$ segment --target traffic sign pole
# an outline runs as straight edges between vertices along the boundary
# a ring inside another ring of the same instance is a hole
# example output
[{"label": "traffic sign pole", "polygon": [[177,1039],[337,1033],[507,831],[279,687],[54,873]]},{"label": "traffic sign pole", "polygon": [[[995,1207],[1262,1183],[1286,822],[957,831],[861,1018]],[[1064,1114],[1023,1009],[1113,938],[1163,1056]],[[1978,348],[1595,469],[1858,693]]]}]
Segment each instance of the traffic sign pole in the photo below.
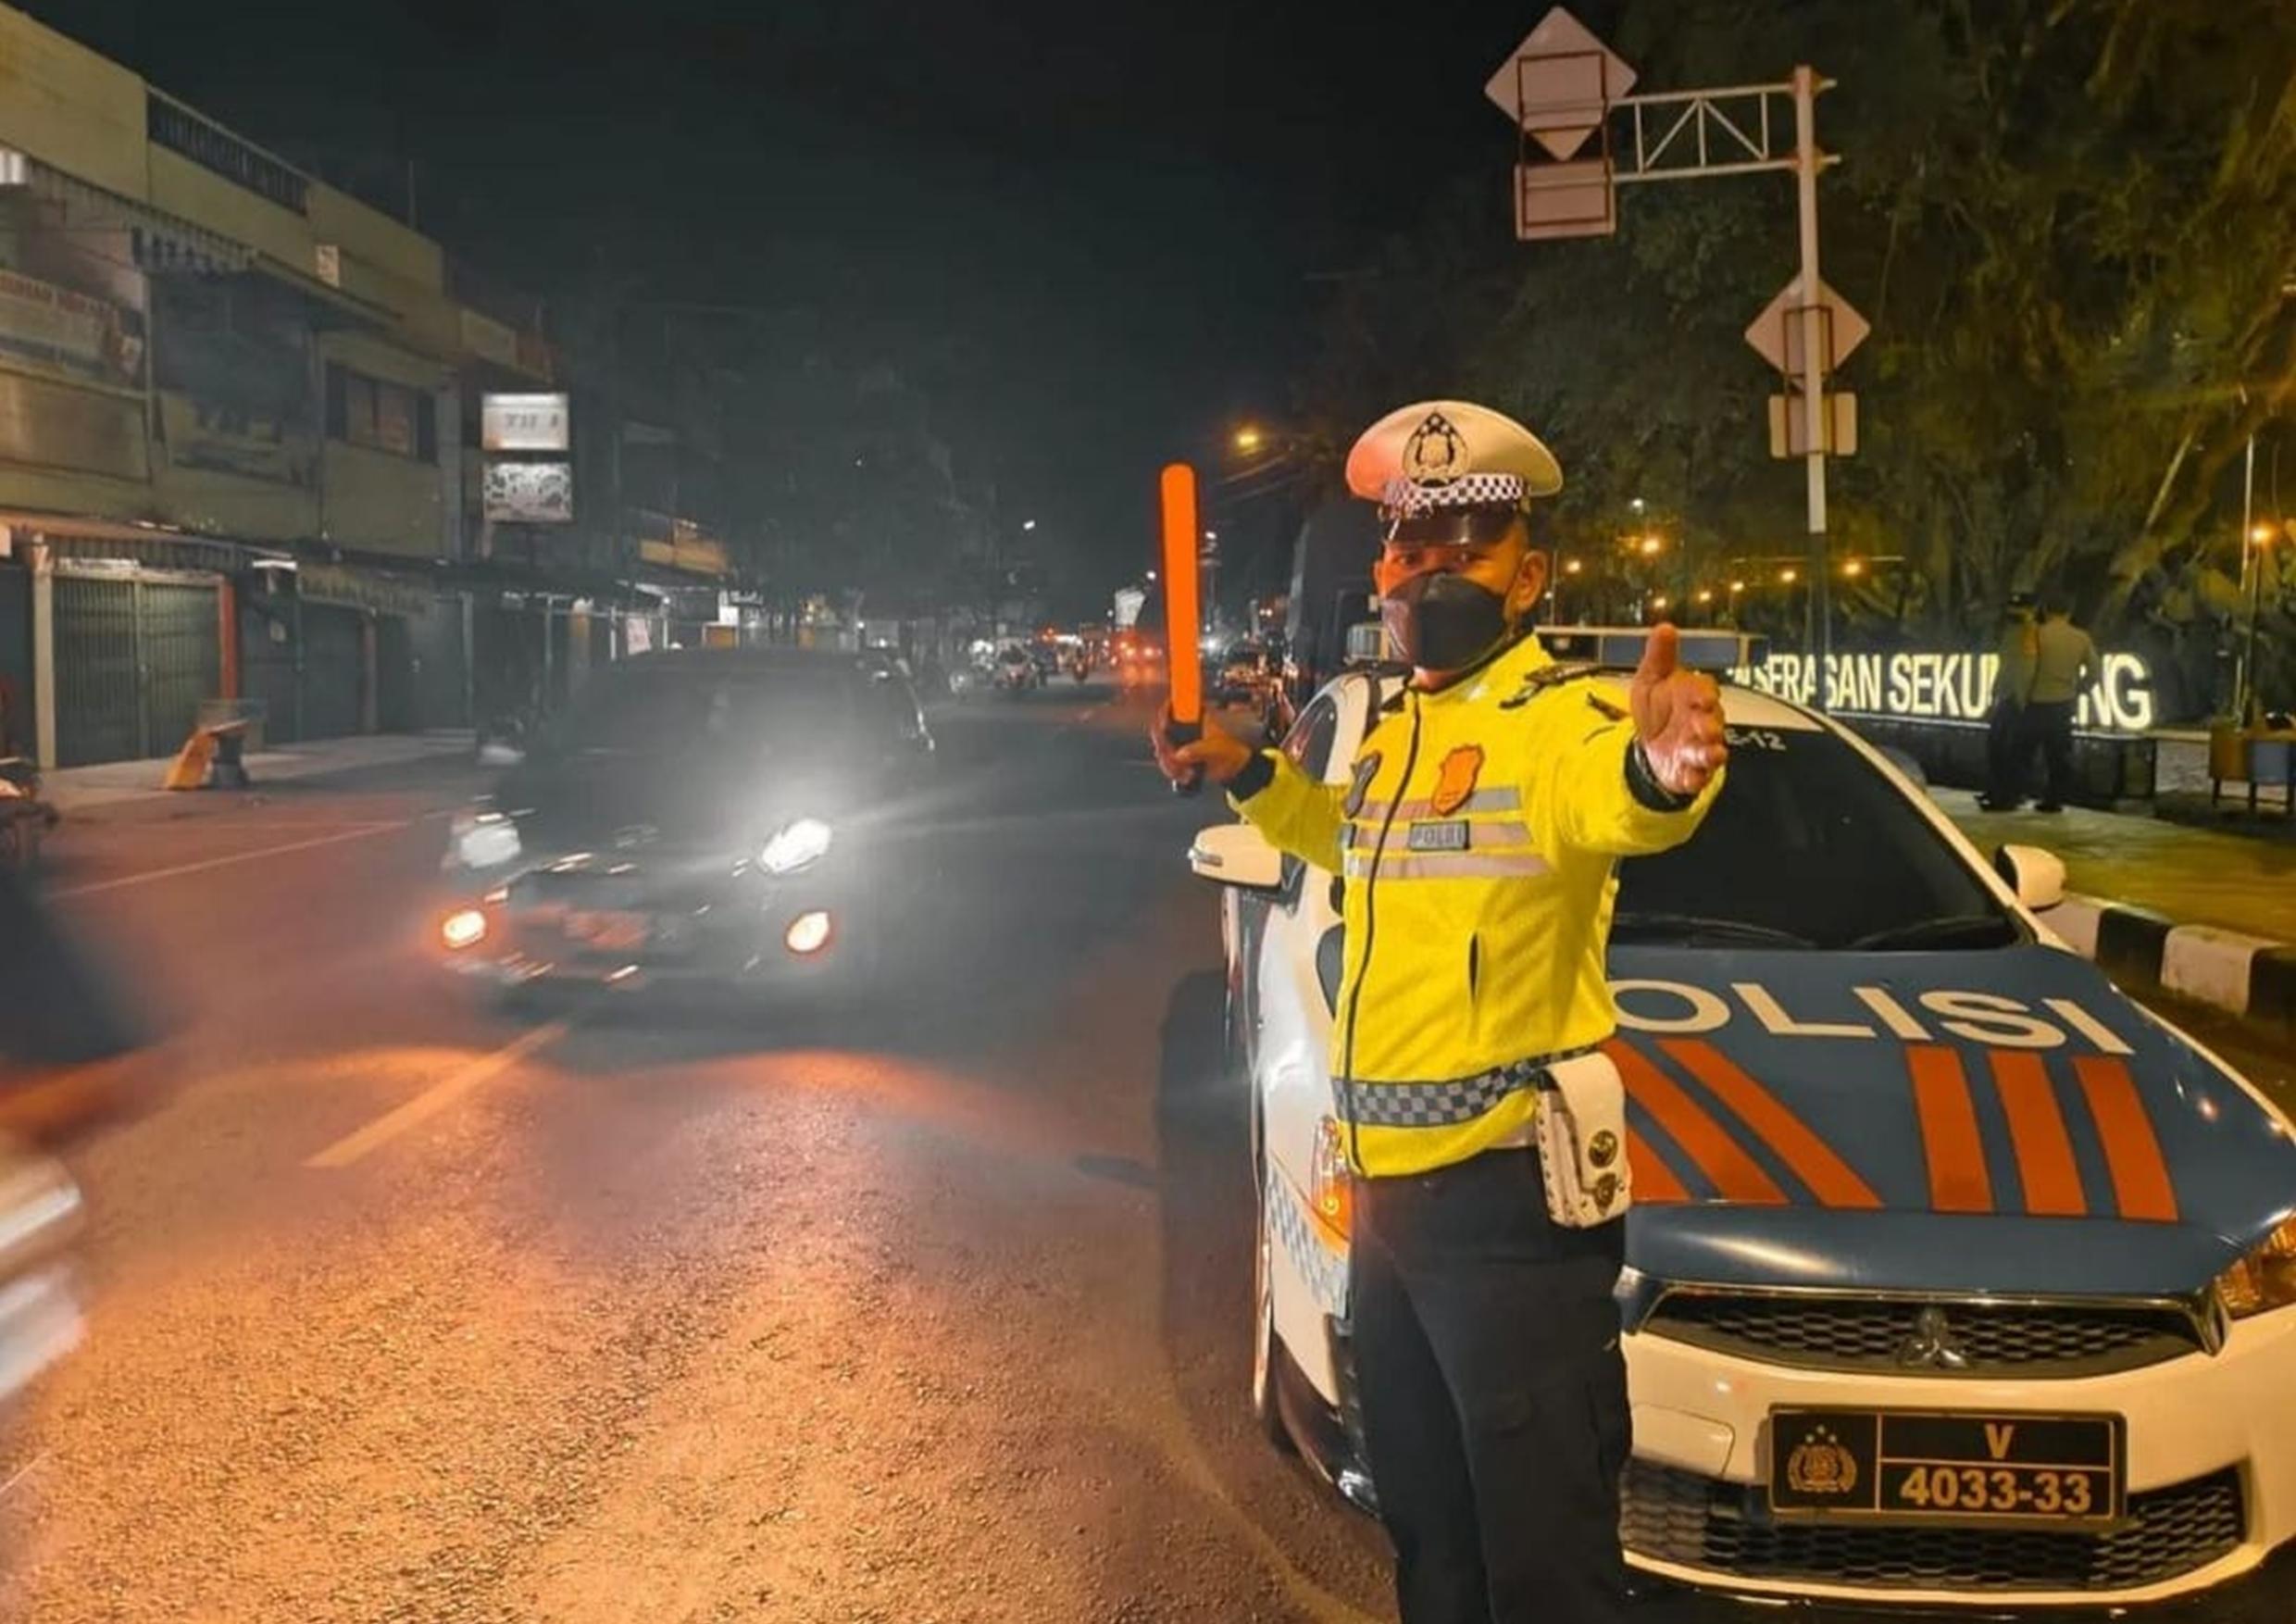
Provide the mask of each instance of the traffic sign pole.
[{"label": "traffic sign pole", "polygon": [[1810,587],[1808,596],[1806,641],[1815,657],[1816,679],[1816,708],[1828,709],[1828,675],[1831,662],[1831,594],[1827,518],[1825,361],[1816,200],[1819,158],[1815,135],[1816,72],[1808,65],[1795,67],[1792,77],[1796,133],[1795,162],[1803,311],[1803,406],[1807,414],[1806,487]]},{"label": "traffic sign pole", "polygon": [[[1794,68],[1791,81],[1654,94],[1628,94],[1636,74],[1559,5],[1546,15],[1486,87],[1486,94],[1518,127],[1522,146],[1516,179],[1516,231],[1521,240],[1610,234],[1616,228],[1616,187],[1628,183],[1791,170],[1796,179],[1800,276],[1748,330],[1748,342],[1800,389],[1806,481],[1809,582],[1804,634],[1818,668],[1816,708],[1827,708],[1825,672],[1831,656],[1832,620],[1825,458],[1853,449],[1854,404],[1842,406],[1843,435],[1834,434],[1836,406],[1825,390],[1827,375],[1866,336],[1866,321],[1820,281],[1816,182],[1829,159],[1816,147],[1815,97],[1828,85],[1807,64]],[[1774,131],[1773,101],[1791,101],[1795,140],[1791,155]],[[1613,149],[1606,126],[1615,108],[1628,111],[1630,140]],[[1782,455],[1793,455],[1791,418],[1776,418]],[[1598,156],[1576,156],[1598,131],[1605,138]],[[1801,355],[1793,356],[1798,319]]]}]

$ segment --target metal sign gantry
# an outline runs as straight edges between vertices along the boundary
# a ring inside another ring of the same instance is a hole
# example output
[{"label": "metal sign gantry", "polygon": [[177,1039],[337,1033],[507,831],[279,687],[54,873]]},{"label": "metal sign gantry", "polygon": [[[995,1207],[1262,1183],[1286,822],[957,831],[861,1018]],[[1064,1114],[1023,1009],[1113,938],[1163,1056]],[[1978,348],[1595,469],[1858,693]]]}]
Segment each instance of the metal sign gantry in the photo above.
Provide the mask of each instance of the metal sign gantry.
[{"label": "metal sign gantry", "polygon": [[[1815,99],[1831,84],[1805,64],[1781,82],[1632,94],[1636,72],[1565,9],[1557,6],[1543,18],[1486,86],[1486,94],[1516,122],[1522,139],[1514,188],[1516,233],[1521,241],[1613,234],[1616,228],[1616,187],[1624,183],[1791,171],[1796,178],[1799,272],[1748,331],[1747,341],[1786,377],[1789,395],[1773,401],[1772,416],[1786,431],[1773,437],[1774,455],[1803,456],[1805,468],[1810,593],[1806,636],[1825,672],[1831,654],[1830,572],[1828,548],[1826,456],[1854,449],[1854,399],[1827,394],[1826,376],[1867,333],[1866,322],[1820,279],[1816,178],[1839,158],[1817,149],[1815,130]],[[1628,114],[1628,139],[1613,147],[1610,120],[1622,110]],[[1595,156],[1578,156],[1599,137]]]}]

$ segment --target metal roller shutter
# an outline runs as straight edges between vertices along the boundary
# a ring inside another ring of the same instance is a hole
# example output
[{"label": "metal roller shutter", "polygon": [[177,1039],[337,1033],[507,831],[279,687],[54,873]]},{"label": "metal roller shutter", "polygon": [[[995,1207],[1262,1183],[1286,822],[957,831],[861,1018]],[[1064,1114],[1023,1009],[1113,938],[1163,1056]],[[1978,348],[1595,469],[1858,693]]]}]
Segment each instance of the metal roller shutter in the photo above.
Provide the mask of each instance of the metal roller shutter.
[{"label": "metal roller shutter", "polygon": [[363,667],[360,612],[352,609],[307,603],[302,606],[303,660],[302,683],[302,738],[312,740],[348,736],[360,732]]},{"label": "metal roller shutter", "polygon": [[221,680],[217,588],[212,582],[58,574],[54,590],[58,766],[72,766],[169,754],[181,745],[192,728],[201,701],[215,694]]},{"label": "metal roller shutter", "polygon": [[56,701],[56,764],[65,768],[146,756],[141,716],[135,618],[135,583],[131,580],[57,576],[53,593]]}]

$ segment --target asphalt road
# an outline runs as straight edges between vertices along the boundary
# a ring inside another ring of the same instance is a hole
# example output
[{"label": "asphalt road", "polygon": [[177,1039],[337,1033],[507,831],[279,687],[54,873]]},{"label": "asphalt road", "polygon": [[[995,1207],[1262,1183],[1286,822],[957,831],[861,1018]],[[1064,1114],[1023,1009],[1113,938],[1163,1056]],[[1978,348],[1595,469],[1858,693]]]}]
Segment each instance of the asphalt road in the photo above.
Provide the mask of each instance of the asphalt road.
[{"label": "asphalt road", "polygon": [[949,806],[940,884],[895,1006],[857,1020],[639,1018],[635,1012],[527,1023],[477,1006],[430,962],[444,818],[480,781],[456,761],[257,792],[122,804],[78,818],[54,844],[53,894],[145,1004],[158,1043],[95,1081],[112,1109],[64,1149],[91,1202],[87,1342],[0,1422],[0,1618],[31,1620],[355,1620],[1220,1621],[1389,1618],[1379,1536],[1256,1440],[1244,1408],[1249,1207],[1242,1096],[1217,1076],[1215,909],[1178,856],[1215,802],[1176,802],[1143,759],[1134,715],[1064,687],[1023,704],[984,702],[939,716]]}]

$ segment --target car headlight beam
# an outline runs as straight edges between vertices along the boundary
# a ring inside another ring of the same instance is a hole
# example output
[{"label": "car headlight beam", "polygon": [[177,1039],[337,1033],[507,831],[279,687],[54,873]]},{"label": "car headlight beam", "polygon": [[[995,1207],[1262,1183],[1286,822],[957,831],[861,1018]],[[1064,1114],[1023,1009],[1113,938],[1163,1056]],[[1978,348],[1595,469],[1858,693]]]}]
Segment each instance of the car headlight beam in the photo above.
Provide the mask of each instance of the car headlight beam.
[{"label": "car headlight beam", "polygon": [[830,824],[814,817],[798,817],[784,823],[769,836],[759,852],[758,863],[767,873],[781,875],[795,872],[821,859],[830,848],[834,833]]},{"label": "car headlight beam", "polygon": [[2221,1274],[2215,1282],[2215,1291],[2228,1315],[2239,1319],[2296,1305],[2296,1212],[2278,1223],[2265,1240]]}]

